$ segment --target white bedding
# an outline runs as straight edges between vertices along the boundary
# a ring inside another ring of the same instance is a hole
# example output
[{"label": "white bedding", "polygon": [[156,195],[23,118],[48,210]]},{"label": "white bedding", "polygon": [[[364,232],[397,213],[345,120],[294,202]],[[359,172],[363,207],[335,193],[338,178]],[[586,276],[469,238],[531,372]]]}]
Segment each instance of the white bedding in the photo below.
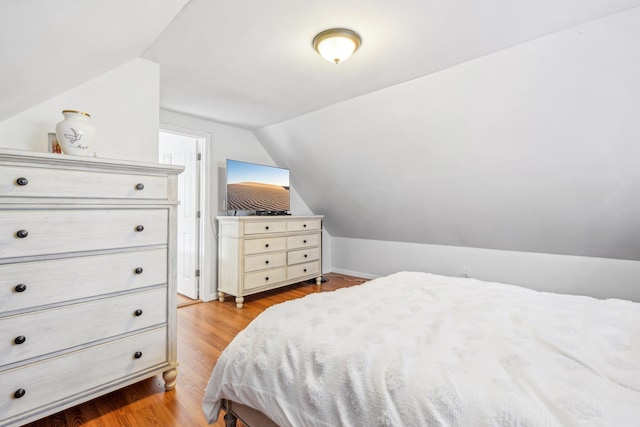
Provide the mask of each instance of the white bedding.
[{"label": "white bedding", "polygon": [[622,300],[606,300],[539,292],[514,286],[421,273],[402,272],[334,292],[318,293],[269,308],[239,334],[222,354],[213,370],[202,405],[209,422],[217,420],[221,397],[259,409],[281,426],[546,426],[640,426],[640,304]]}]

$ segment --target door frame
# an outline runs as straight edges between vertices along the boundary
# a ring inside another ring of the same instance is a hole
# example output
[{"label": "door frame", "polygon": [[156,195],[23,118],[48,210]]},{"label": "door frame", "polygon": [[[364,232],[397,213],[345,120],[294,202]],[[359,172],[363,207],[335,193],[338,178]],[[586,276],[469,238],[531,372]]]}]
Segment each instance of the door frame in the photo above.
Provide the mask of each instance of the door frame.
[{"label": "door frame", "polygon": [[216,263],[204,262],[211,257],[211,247],[212,243],[211,238],[214,234],[215,230],[208,220],[210,217],[210,202],[209,187],[208,183],[210,183],[209,150],[211,142],[211,135],[205,132],[184,128],[162,123],[159,124],[159,132],[171,133],[187,137],[193,138],[197,140],[197,148],[200,158],[197,162],[198,167],[197,176],[199,192],[198,196],[197,209],[200,213],[198,220],[198,253],[197,268],[200,272],[198,283],[198,293],[199,299],[206,302],[214,299],[215,284],[213,278],[212,266]]}]

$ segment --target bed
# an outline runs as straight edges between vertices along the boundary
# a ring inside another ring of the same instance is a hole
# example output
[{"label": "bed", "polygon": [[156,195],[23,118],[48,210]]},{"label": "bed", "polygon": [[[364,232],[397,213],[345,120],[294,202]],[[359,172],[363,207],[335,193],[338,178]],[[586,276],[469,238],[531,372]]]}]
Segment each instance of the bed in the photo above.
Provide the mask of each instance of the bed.
[{"label": "bed", "polygon": [[280,426],[624,426],[640,426],[640,303],[614,299],[601,300],[588,297],[540,292],[516,286],[413,272],[401,272],[337,291],[313,294],[269,308],[238,334],[221,355],[211,375],[202,404],[209,423],[215,421],[223,407],[227,410],[228,425],[233,425],[234,407],[251,409]]}]

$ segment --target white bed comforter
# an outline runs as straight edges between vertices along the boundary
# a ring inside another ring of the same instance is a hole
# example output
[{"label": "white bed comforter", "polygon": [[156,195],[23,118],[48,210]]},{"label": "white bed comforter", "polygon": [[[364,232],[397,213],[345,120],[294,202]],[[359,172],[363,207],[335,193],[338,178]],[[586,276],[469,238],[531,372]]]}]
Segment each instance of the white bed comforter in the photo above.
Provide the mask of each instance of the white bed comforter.
[{"label": "white bed comforter", "polygon": [[222,354],[213,370],[202,405],[210,423],[217,418],[222,397],[259,409],[281,426],[532,426],[640,426],[640,304],[622,300],[606,300],[539,292],[514,286],[421,273],[402,272],[334,292],[314,294],[269,308],[240,333]]}]

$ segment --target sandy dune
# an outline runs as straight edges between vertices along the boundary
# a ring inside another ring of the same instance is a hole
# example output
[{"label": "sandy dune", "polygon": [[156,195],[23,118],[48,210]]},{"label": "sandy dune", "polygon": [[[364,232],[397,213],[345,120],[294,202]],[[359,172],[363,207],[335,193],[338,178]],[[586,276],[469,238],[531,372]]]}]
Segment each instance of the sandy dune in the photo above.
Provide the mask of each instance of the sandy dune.
[{"label": "sandy dune", "polygon": [[257,183],[243,182],[244,183],[230,184],[227,187],[227,210],[270,210],[289,211],[289,190],[281,186]]}]

